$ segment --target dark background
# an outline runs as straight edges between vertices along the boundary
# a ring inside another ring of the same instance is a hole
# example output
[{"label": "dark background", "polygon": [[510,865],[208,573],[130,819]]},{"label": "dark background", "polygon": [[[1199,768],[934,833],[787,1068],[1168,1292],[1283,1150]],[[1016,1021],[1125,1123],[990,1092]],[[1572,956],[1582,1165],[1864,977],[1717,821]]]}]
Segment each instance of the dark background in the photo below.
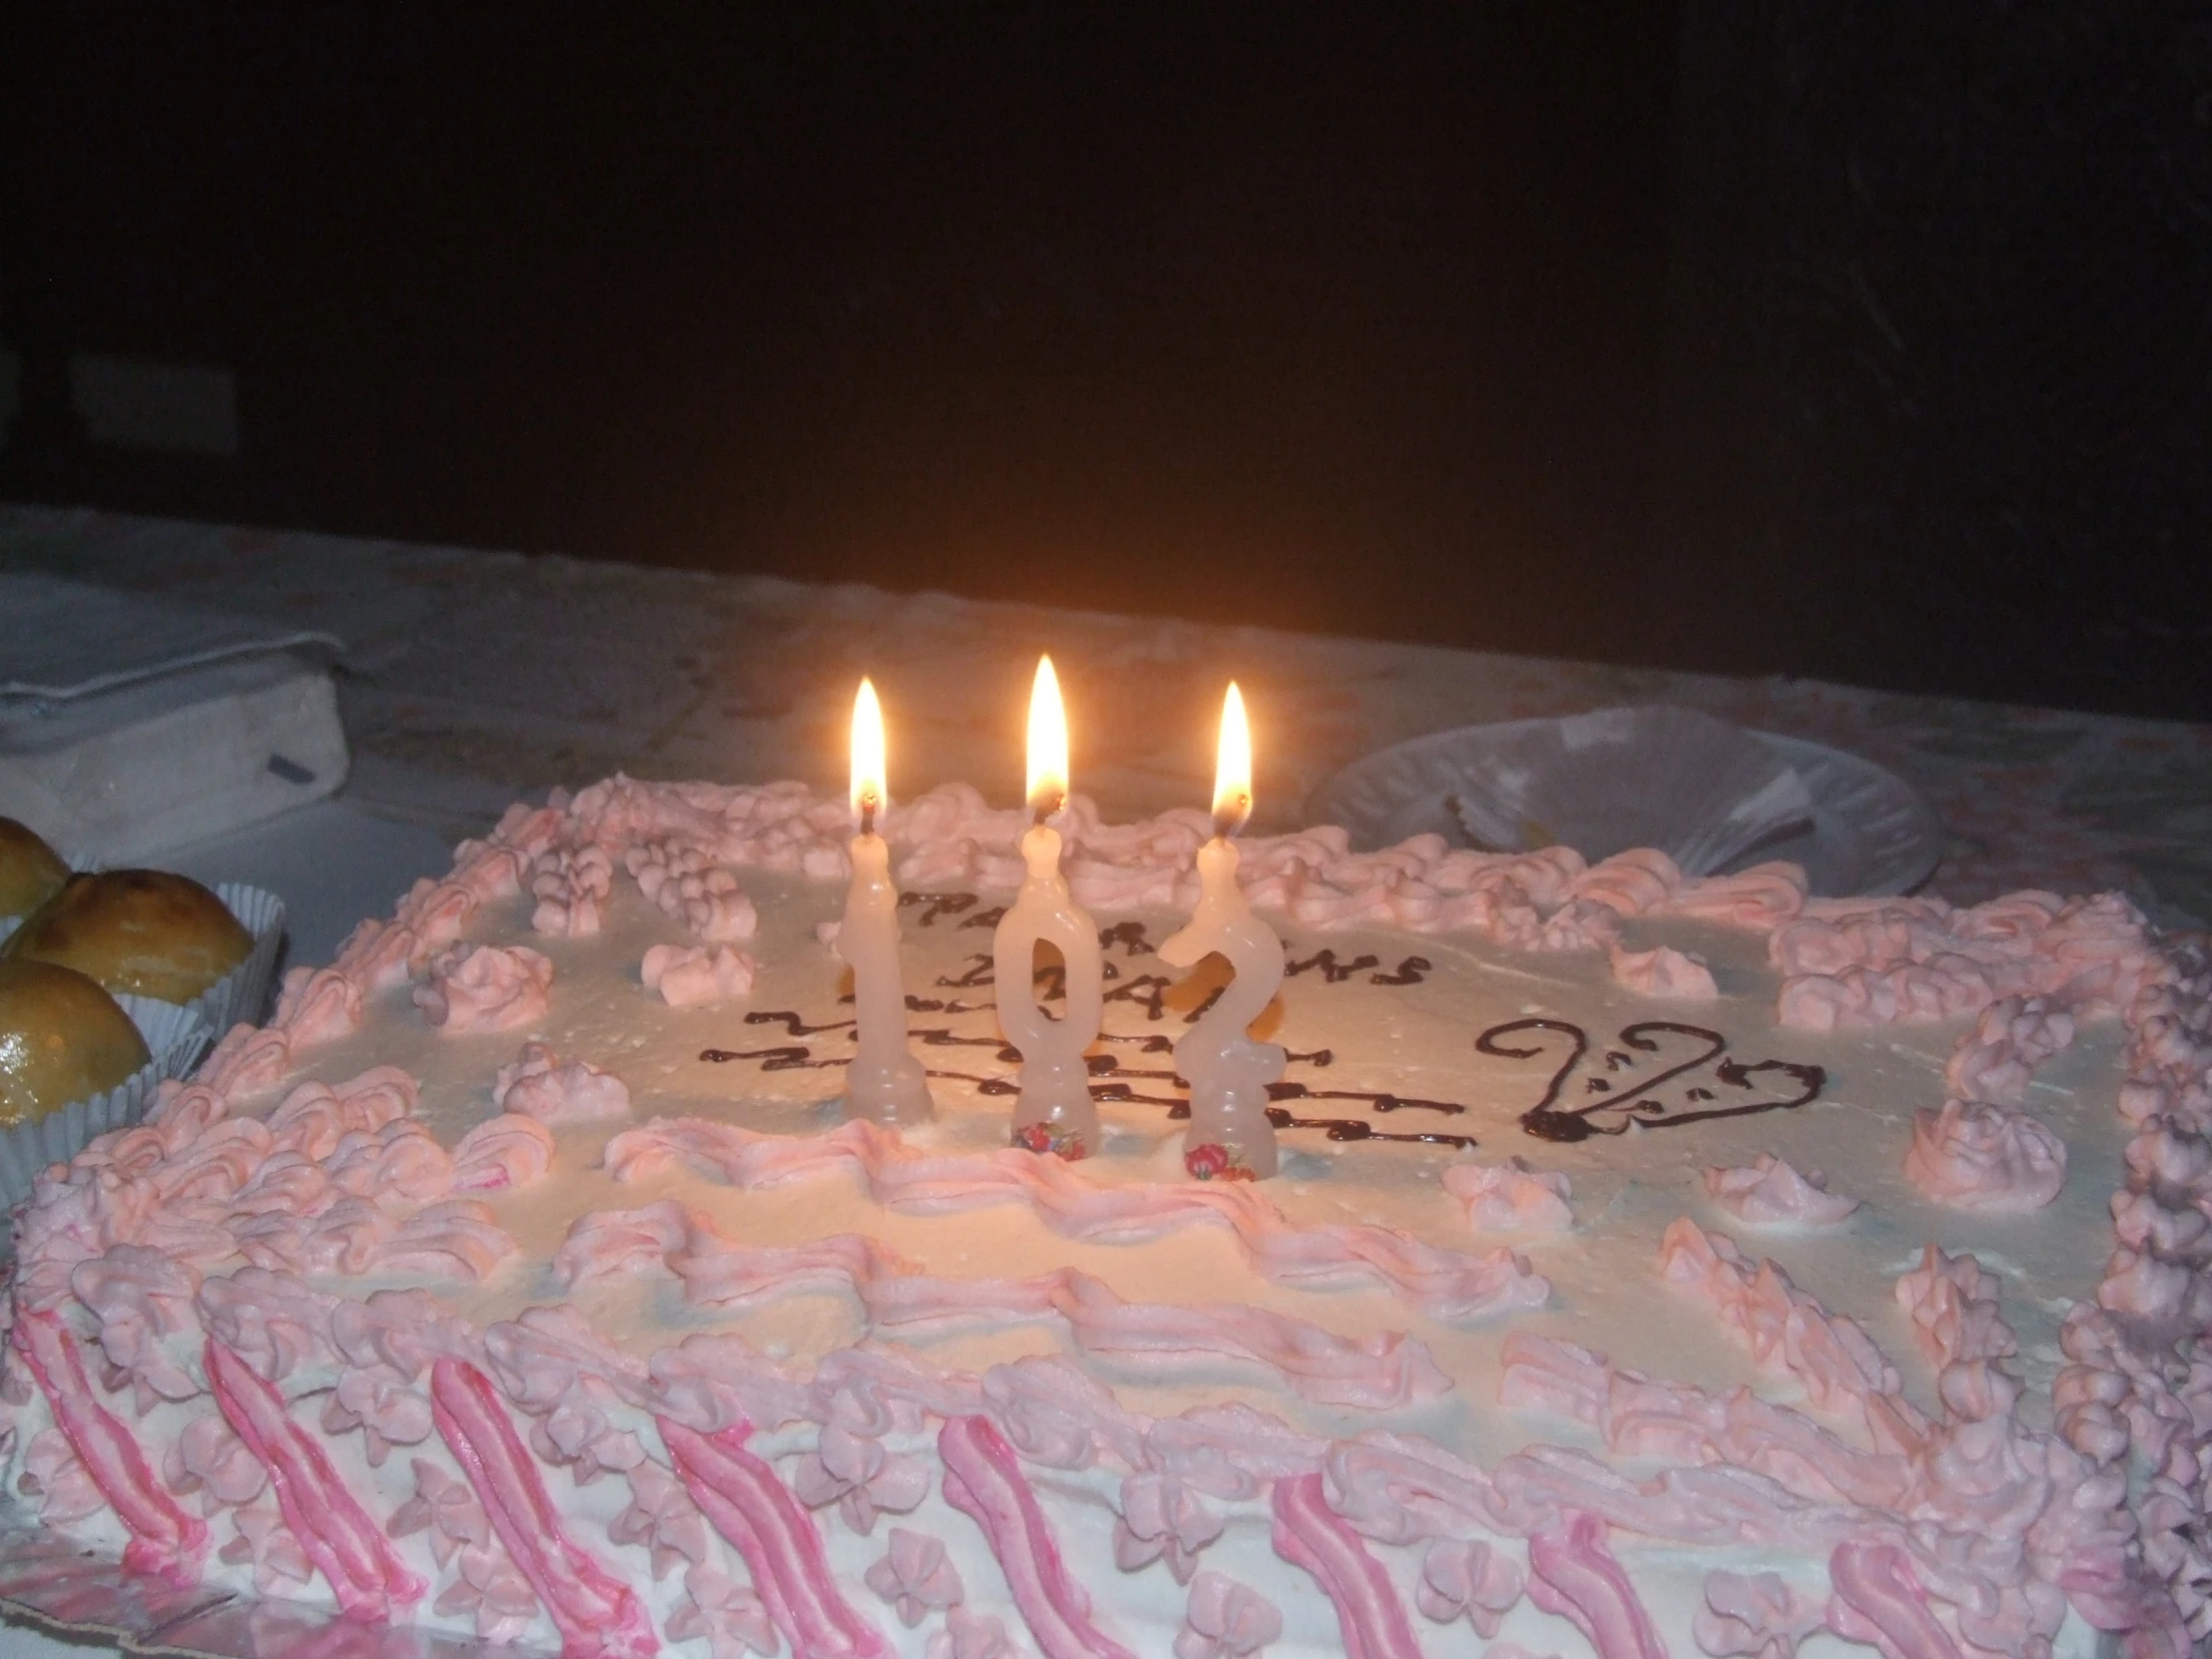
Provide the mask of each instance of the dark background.
[{"label": "dark background", "polygon": [[[0,17],[0,339],[25,361],[25,409],[0,460],[0,496],[1269,623],[1301,628],[2212,718],[2212,605],[2203,576],[2212,468],[2212,9],[2199,4],[1484,3],[1432,6],[905,3],[595,13],[540,8],[16,6]],[[69,416],[65,361],[86,351],[233,367],[243,443],[235,460],[130,453],[89,444]]]}]

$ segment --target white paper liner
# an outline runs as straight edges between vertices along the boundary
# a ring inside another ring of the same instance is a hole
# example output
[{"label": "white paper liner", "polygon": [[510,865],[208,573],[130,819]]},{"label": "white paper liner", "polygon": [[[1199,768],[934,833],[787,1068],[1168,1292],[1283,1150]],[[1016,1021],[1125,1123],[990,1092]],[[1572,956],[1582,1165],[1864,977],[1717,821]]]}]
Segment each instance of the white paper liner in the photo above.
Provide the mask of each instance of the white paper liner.
[{"label": "white paper liner", "polygon": [[[276,964],[281,945],[286,910],[281,896],[245,883],[225,882],[216,886],[215,892],[255,940],[252,950],[237,967],[186,1006],[200,1015],[218,1040],[239,1022],[259,1023],[265,1010]],[[24,917],[0,917],[0,942],[4,942]],[[71,868],[78,873],[96,873],[107,866],[71,858]]]},{"label": "white paper liner", "polygon": [[125,994],[116,999],[137,1026],[151,1053],[150,1061],[119,1086],[30,1122],[0,1130],[0,1205],[11,1208],[29,1198],[35,1176],[53,1164],[67,1161],[98,1135],[137,1123],[159,1082],[190,1070],[207,1047],[213,1034],[204,1019],[191,1008]]},{"label": "white paper liner", "polygon": [[275,893],[243,883],[223,882],[216,887],[217,894],[254,938],[254,946],[244,961],[186,1006],[203,1020],[218,1040],[240,1022],[261,1022],[282,938],[285,916],[284,901]]}]

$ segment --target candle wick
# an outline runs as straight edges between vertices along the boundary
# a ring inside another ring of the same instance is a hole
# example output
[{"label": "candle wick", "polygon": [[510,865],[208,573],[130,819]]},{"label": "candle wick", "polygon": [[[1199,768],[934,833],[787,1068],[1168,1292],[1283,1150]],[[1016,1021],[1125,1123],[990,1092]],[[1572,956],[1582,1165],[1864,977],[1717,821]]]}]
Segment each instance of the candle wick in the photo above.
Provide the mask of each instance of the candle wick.
[{"label": "candle wick", "polygon": [[859,832],[863,837],[874,833],[874,824],[876,813],[876,802],[872,795],[862,796],[859,813]]}]

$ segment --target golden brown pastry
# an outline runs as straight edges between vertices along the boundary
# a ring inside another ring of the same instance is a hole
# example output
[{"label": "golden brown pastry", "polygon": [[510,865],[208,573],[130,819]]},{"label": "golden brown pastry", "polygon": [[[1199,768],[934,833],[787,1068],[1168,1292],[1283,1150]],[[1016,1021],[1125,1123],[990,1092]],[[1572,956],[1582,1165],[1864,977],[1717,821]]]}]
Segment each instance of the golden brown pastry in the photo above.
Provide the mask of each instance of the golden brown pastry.
[{"label": "golden brown pastry", "polygon": [[17,821],[0,816],[0,917],[27,915],[63,885],[70,873],[68,866],[39,835]]},{"label": "golden brown pastry", "polygon": [[84,974],[42,961],[0,961],[0,1127],[10,1127],[37,1119],[123,1083],[148,1062],[150,1055],[141,1033],[111,995]]},{"label": "golden brown pastry", "polygon": [[51,962],[79,970],[115,994],[130,993],[182,1004],[208,989],[249,955],[254,939],[217,895],[191,878],[167,872],[133,869],[74,875],[0,946],[0,957]]}]

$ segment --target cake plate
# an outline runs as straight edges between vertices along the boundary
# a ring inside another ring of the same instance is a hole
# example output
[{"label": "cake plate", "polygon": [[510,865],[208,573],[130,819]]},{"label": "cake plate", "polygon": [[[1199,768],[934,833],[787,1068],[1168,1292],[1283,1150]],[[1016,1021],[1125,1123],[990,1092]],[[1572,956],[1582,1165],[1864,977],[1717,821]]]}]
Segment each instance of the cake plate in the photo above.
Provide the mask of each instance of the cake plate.
[{"label": "cake plate", "polygon": [[47,1531],[13,1498],[0,1499],[0,1615],[77,1643],[90,1639],[136,1654],[197,1656],[201,1659],[552,1659],[547,1650],[416,1628],[372,1625],[343,1618],[335,1609],[248,1596],[202,1586],[178,1587]]},{"label": "cake plate", "polygon": [[[1735,867],[1779,859],[1801,864],[1815,896],[1881,896],[1910,892],[1928,879],[1943,855],[1944,830],[1933,806],[1905,780],[1858,755],[1801,739],[1760,731],[1747,732],[1795,768],[1812,799],[1813,817],[1809,826],[1765,841],[1736,861]],[[1327,780],[1307,801],[1307,821],[1345,826],[1356,848],[1374,850],[1424,832],[1440,833],[1453,845],[1471,844],[1448,798],[1506,745],[1540,722],[1517,722],[1461,728],[1422,736],[1364,757]]]}]

